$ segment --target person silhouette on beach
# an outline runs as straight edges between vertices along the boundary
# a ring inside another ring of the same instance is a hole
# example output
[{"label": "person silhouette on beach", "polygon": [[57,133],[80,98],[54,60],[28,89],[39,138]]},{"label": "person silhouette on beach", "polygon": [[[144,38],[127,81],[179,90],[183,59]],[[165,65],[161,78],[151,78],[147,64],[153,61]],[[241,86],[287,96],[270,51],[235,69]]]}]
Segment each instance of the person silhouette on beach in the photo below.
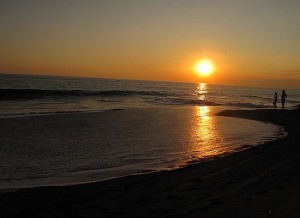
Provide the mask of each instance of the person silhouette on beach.
[{"label": "person silhouette on beach", "polygon": [[274,96],[273,105],[276,109],[277,107],[277,92],[275,92]]},{"label": "person silhouette on beach", "polygon": [[282,106],[283,109],[285,106],[285,101],[287,97],[287,95],[285,91],[286,90],[282,90],[281,100]]}]

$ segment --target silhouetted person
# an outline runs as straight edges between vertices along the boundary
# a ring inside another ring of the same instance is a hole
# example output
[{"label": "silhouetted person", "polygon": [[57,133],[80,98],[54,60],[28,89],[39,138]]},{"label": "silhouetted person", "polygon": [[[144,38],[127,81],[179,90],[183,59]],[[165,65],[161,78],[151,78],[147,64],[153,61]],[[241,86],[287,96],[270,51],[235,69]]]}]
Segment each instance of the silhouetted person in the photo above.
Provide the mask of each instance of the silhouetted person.
[{"label": "silhouetted person", "polygon": [[282,90],[281,100],[282,106],[283,109],[285,105],[285,101],[287,97],[287,95],[285,91],[286,90]]},{"label": "silhouetted person", "polygon": [[275,92],[274,96],[273,105],[276,109],[277,107],[277,92]]}]

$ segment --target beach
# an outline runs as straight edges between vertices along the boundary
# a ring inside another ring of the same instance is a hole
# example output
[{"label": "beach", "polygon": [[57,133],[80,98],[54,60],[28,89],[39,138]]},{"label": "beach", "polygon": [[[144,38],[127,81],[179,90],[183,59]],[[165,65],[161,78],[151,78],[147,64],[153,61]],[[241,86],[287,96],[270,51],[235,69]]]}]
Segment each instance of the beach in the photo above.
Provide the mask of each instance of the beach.
[{"label": "beach", "polygon": [[299,209],[300,189],[298,185],[300,181],[300,154],[298,129],[299,121],[299,110],[287,110],[259,109],[257,110],[231,110],[219,112],[219,116],[236,117],[256,120],[272,123],[283,126],[288,133],[287,137],[266,143],[229,155],[217,157],[208,161],[173,170],[140,175],[135,175],[99,182],[76,185],[31,188],[0,194],[0,217],[7,217],[297,217]]},{"label": "beach", "polygon": [[143,1],[139,0],[91,1],[0,1],[0,58],[0,218],[157,218],[240,217],[244,218],[285,217],[300,217],[300,115],[300,12],[300,1],[205,1],[195,0]]}]

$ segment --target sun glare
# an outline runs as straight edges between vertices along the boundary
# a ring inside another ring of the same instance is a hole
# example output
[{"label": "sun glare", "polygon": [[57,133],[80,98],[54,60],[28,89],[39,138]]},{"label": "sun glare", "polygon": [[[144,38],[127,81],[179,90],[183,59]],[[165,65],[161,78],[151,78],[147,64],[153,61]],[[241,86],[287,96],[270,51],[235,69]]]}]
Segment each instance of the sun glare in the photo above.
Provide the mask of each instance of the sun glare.
[{"label": "sun glare", "polygon": [[201,76],[209,76],[214,70],[214,66],[212,61],[208,60],[202,60],[198,62],[197,63],[194,68],[195,71]]}]

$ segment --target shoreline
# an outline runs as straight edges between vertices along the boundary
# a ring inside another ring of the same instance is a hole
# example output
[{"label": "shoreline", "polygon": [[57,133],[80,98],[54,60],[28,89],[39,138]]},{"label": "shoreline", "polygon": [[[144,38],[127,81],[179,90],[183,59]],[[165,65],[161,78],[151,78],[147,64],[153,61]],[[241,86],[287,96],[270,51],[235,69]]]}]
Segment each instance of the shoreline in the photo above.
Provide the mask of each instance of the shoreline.
[{"label": "shoreline", "polygon": [[218,157],[213,160],[170,171],[165,171],[148,174],[119,178],[100,182],[61,187],[45,187],[26,189],[15,192],[0,194],[0,217],[42,217],[46,216],[57,217],[111,217],[180,217],[224,217],[224,212],[230,217],[260,217],[268,215],[282,217],[297,215],[297,201],[300,197],[300,189],[296,187],[300,179],[300,149],[297,145],[300,139],[297,134],[297,125],[299,125],[299,109],[289,110],[259,109],[261,110],[245,110],[223,111],[218,115],[244,118],[269,122],[281,125],[288,131],[288,137],[259,145],[246,150],[222,157]]}]

